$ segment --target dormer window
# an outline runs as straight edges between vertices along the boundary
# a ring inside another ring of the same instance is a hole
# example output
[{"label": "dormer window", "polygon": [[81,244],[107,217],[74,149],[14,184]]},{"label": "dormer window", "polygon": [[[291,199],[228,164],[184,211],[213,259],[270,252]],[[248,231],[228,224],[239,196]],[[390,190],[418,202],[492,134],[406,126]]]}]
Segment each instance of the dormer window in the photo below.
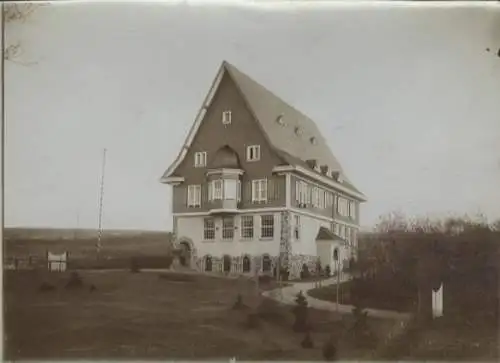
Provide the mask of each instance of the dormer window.
[{"label": "dormer window", "polygon": [[205,152],[195,152],[194,157],[194,166],[197,167],[205,167],[207,163],[207,153]]},{"label": "dormer window", "polygon": [[310,143],[313,145],[316,145],[317,144],[317,140],[316,137],[311,137],[310,139]]},{"label": "dormer window", "polygon": [[260,145],[252,145],[247,147],[247,161],[256,161],[260,160]]},{"label": "dormer window", "polygon": [[303,133],[302,132],[301,128],[297,126],[296,128],[295,126],[295,133],[298,137],[299,136]]},{"label": "dormer window", "polygon": [[276,121],[278,124],[283,126],[285,124],[284,119],[284,115],[282,114],[278,116]]},{"label": "dormer window", "polygon": [[225,125],[231,124],[231,111],[224,111],[222,114],[222,123]]}]

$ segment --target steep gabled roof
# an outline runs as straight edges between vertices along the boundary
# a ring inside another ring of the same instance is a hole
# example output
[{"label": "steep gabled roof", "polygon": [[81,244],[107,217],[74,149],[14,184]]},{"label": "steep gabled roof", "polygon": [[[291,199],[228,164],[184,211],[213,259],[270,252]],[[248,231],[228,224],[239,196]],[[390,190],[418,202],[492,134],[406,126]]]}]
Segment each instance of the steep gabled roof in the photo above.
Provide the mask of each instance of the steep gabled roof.
[{"label": "steep gabled roof", "polygon": [[316,237],[316,240],[325,240],[329,241],[334,240],[343,240],[341,237],[333,233],[332,231],[325,227],[321,226]]},{"label": "steep gabled roof", "polygon": [[339,162],[332,153],[325,139],[319,130],[314,121],[284,101],[273,93],[229,63],[224,61],[221,66],[215,80],[181,151],[176,160],[164,174],[163,179],[171,176],[177,166],[183,158],[199,127],[204,115],[204,111],[209,105],[224,73],[228,73],[236,85],[249,109],[262,129],[266,137],[279,156],[289,165],[298,165],[310,169],[305,160],[317,160],[318,166],[327,165],[331,171],[338,172],[342,177],[342,185],[355,192],[360,193],[346,177]]},{"label": "steep gabled roof", "polygon": [[[290,164],[296,164],[296,160],[289,160],[289,156],[305,161],[311,159],[317,160],[319,165],[328,165],[331,170],[340,172],[344,180],[347,179],[338,160],[334,157],[323,136],[317,127],[314,121],[284,101],[279,97],[229,63],[225,62],[226,67],[261,125],[275,148],[284,152],[282,154]],[[277,122],[280,117],[282,122]],[[313,144],[311,138],[315,139]]]}]

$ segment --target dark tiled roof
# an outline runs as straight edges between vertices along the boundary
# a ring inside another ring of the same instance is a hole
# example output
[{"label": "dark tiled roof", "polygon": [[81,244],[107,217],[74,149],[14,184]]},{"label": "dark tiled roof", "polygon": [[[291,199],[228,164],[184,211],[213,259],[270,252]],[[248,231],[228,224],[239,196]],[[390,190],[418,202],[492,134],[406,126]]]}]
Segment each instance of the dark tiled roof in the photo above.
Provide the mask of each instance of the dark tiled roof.
[{"label": "dark tiled roof", "polygon": [[320,228],[316,237],[316,240],[343,240],[343,239],[335,234],[327,228],[325,227],[320,227]]},{"label": "dark tiled roof", "polygon": [[[318,165],[327,165],[331,171],[339,172],[342,177],[342,184],[353,191],[359,192],[345,175],[339,162],[332,153],[326,141],[313,120],[294,108],[260,84],[227,62],[224,62],[224,66],[232,77],[267,136],[278,153],[291,165],[300,165],[310,169],[305,160],[317,160]],[[311,138],[315,139],[311,143]]]}]

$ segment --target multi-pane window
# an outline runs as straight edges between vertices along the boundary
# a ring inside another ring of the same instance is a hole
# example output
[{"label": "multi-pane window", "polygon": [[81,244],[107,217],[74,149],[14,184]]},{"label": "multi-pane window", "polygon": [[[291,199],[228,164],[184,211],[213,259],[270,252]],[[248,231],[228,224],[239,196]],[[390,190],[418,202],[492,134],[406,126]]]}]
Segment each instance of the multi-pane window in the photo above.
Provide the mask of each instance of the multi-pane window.
[{"label": "multi-pane window", "polygon": [[252,216],[242,216],[241,219],[241,237],[244,239],[251,239],[253,238],[254,226],[254,217]]},{"label": "multi-pane window", "polygon": [[249,257],[248,256],[244,256],[242,265],[243,268],[243,272],[250,272],[251,268],[251,262]]},{"label": "multi-pane window", "polygon": [[351,234],[351,229],[348,227],[346,227],[346,236],[345,238],[349,245],[352,245]]},{"label": "multi-pane window", "polygon": [[241,181],[234,179],[218,179],[212,181],[208,183],[208,198],[210,201],[215,200],[220,200],[224,199],[227,200],[232,200],[236,199],[237,201],[241,201]]},{"label": "multi-pane window", "polygon": [[294,234],[295,240],[300,240],[300,227],[301,229],[300,220],[300,216],[296,215],[294,217]]},{"label": "multi-pane window", "polygon": [[188,186],[187,205],[189,207],[200,207],[201,205],[201,185],[190,185]]},{"label": "multi-pane window", "polygon": [[214,240],[215,238],[215,222],[213,218],[205,218],[204,221],[204,240]]},{"label": "multi-pane window", "polygon": [[209,186],[208,196],[209,200],[221,200],[222,198],[223,192],[222,194],[223,189],[223,185],[222,180],[221,181],[220,179],[209,182],[208,188]]},{"label": "multi-pane window", "polygon": [[222,114],[222,123],[225,124],[231,124],[231,111],[224,111]]},{"label": "multi-pane window", "polygon": [[300,204],[307,204],[308,202],[308,186],[306,182],[302,181],[297,181],[296,186],[296,201]]},{"label": "multi-pane window", "polygon": [[312,187],[312,201],[313,207],[319,208],[319,188],[317,187]]},{"label": "multi-pane window", "polygon": [[261,179],[259,180],[253,180],[252,183],[252,202],[263,202],[267,201],[267,179]]},{"label": "multi-pane window", "polygon": [[194,157],[194,166],[197,167],[205,167],[207,163],[207,153],[205,152],[195,152]]},{"label": "multi-pane window", "polygon": [[338,197],[338,202],[337,209],[338,213],[342,216],[348,216],[348,200],[344,198],[340,197]]},{"label": "multi-pane window", "polygon": [[325,209],[326,202],[325,197],[326,194],[324,189],[320,189],[319,194],[319,208],[324,209]]},{"label": "multi-pane window", "polygon": [[345,239],[346,236],[345,227],[344,225],[340,225],[339,236],[343,239]]},{"label": "multi-pane window", "polygon": [[325,200],[326,208],[331,208],[333,204],[333,193],[326,191],[325,194]]},{"label": "multi-pane window", "polygon": [[260,145],[252,145],[247,147],[247,161],[256,161],[260,160]]},{"label": "multi-pane window", "polygon": [[349,215],[351,219],[355,219],[356,217],[356,205],[354,201],[350,201],[349,204]]},{"label": "multi-pane window", "polygon": [[261,218],[261,238],[272,238],[274,235],[274,216],[272,215],[262,215]]},{"label": "multi-pane window", "polygon": [[224,217],[222,220],[222,239],[225,240],[232,240],[234,236],[234,218],[232,217]]}]

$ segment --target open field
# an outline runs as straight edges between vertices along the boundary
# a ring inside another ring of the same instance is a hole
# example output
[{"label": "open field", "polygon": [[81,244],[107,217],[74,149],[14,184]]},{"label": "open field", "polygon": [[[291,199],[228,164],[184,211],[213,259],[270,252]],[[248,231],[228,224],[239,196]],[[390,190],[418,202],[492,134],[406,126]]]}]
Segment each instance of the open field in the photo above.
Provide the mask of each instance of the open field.
[{"label": "open field", "polygon": [[73,268],[89,268],[97,264],[103,265],[104,260],[110,268],[127,268],[130,264],[130,257],[151,256],[161,257],[169,255],[172,245],[172,238],[170,232],[128,231],[104,231],[102,238],[102,248],[99,254],[100,263],[96,263],[96,232],[87,230],[27,229],[5,229],[4,257],[8,260],[15,258],[26,260],[31,256],[35,260],[44,260],[47,251],[57,254],[69,251],[70,264],[74,261]]},{"label": "open field", "polygon": [[[316,345],[315,349],[303,349],[299,344],[305,335],[292,332],[293,317],[289,306],[281,306],[266,299],[270,313],[256,330],[248,330],[244,325],[248,312],[231,310],[237,294],[241,293],[246,304],[254,306],[264,298],[257,298],[254,284],[247,280],[234,280],[195,275],[185,275],[181,280],[174,274],[167,278],[160,278],[158,273],[144,272],[135,274],[128,272],[81,272],[85,284],[84,288],[77,290],[63,289],[69,275],[65,274],[25,271],[7,271],[5,295],[6,313],[6,359],[16,359],[135,358],[193,359],[224,358],[235,356],[239,359],[272,360],[322,360],[321,347],[331,333],[339,332],[341,324],[349,324],[348,317],[343,322],[336,314],[310,310],[310,319],[313,329],[312,337]],[[369,357],[370,351],[354,349],[349,341],[341,339],[338,347],[340,357],[347,358]],[[370,324],[382,338],[394,322],[371,319]],[[55,291],[38,291],[43,281],[49,282],[57,287]],[[97,290],[89,292],[89,284],[95,284]]]}]

